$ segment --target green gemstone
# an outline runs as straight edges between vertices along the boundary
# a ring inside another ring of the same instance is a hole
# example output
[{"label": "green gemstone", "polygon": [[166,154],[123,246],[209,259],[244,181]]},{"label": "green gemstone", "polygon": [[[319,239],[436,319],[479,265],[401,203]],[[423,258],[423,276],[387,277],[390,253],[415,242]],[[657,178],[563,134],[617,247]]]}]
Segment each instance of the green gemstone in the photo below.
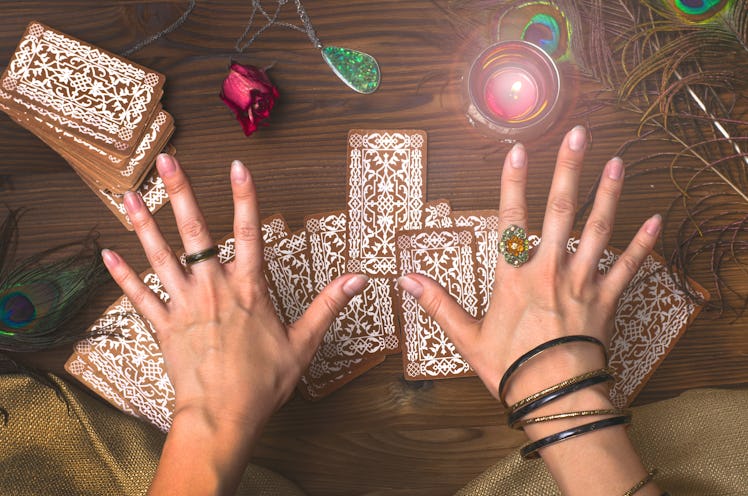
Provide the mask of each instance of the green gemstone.
[{"label": "green gemstone", "polygon": [[334,72],[344,83],[355,91],[365,94],[373,93],[378,88],[380,80],[380,70],[377,61],[372,56],[362,52],[345,48],[332,46],[326,46],[321,51],[325,62],[331,67]]}]

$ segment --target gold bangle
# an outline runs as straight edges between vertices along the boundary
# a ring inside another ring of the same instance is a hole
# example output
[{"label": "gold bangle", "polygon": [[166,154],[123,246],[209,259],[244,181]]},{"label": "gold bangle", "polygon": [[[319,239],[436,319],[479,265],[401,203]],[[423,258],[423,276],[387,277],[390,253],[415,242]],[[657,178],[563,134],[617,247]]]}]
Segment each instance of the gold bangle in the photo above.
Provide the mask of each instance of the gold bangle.
[{"label": "gold bangle", "polygon": [[538,399],[565,388],[571,385],[576,384],[590,378],[606,374],[613,375],[615,371],[612,368],[608,367],[587,372],[566,380],[562,382],[546,388],[523,399],[514,404],[509,407],[510,412],[517,410]]},{"label": "gold bangle", "polygon": [[588,387],[605,382],[610,382],[615,380],[613,375],[614,371],[610,368],[603,368],[582,374],[544,389],[521,400],[510,407],[507,411],[507,422],[510,427],[528,414],[537,409],[564,396],[571,394]]},{"label": "gold bangle", "polygon": [[632,496],[646,485],[652,481],[655,476],[659,471],[655,468],[650,471],[643,479],[638,482],[630,489],[623,494],[623,496]]},{"label": "gold bangle", "polygon": [[528,425],[556,420],[589,416],[616,415],[631,415],[631,410],[625,409],[599,409],[597,410],[587,410],[547,415],[524,419],[513,423],[510,427],[514,429],[521,428]]}]

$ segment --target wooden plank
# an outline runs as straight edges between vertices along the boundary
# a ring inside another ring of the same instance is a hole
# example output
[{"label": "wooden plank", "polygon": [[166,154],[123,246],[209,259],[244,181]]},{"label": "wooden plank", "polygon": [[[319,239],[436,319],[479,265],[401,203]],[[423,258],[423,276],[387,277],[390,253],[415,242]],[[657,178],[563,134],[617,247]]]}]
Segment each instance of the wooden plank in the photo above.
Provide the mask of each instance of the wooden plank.
[{"label": "wooden plank", "polygon": [[[344,208],[346,135],[349,129],[362,127],[421,128],[429,132],[428,198],[449,198],[455,210],[496,208],[499,200],[500,165],[508,146],[486,138],[470,128],[463,116],[460,79],[474,53],[486,42],[474,33],[486,31],[491,12],[463,9],[460,18],[446,15],[447,2],[336,0],[305,3],[321,39],[326,43],[360,49],[375,55],[382,66],[382,87],[371,97],[352,93],[335,78],[301,32],[271,29],[241,56],[233,48],[250,10],[249,1],[202,1],[182,28],[131,58],[166,74],[165,108],[175,116],[177,154],[191,177],[216,238],[231,230],[232,208],[228,191],[228,164],[237,157],[253,169],[263,216],[281,211],[295,230],[307,214]],[[522,435],[503,427],[502,411],[477,378],[406,384],[403,380],[399,356],[395,356],[329,398],[313,404],[294,397],[271,421],[256,451],[257,462],[287,475],[313,495],[381,494],[440,495],[452,492],[523,442]],[[24,207],[18,256],[23,257],[98,229],[102,246],[117,248],[139,271],[148,266],[134,234],[126,232],[59,157],[5,116],[0,114],[0,196],[12,208]],[[171,22],[186,5],[186,1],[17,1],[4,2],[0,26],[0,63],[8,60],[27,22],[33,18],[116,52]],[[691,387],[733,386],[748,383],[748,318],[704,313],[691,327],[639,397],[642,403],[672,396]],[[268,127],[245,139],[230,112],[217,97],[231,57],[261,66],[276,62],[270,74],[282,94]],[[677,192],[664,173],[628,180],[622,197],[612,244],[622,248],[649,214],[666,209]],[[527,190],[531,229],[540,227],[558,143],[566,130],[576,124],[573,100],[567,113],[541,140],[529,144],[531,180]],[[607,111],[584,121],[594,130],[580,189],[581,202],[605,163],[637,130],[631,116]],[[59,372],[70,349],[61,349],[16,359]],[[93,321],[120,293],[110,283],[81,315],[81,322]],[[168,239],[177,247],[179,239],[168,205],[157,216]],[[748,277],[734,269],[726,274],[731,282],[748,293]],[[661,144],[640,145],[628,158],[659,151]],[[709,272],[700,268],[694,275],[708,285]],[[588,84],[575,90],[582,92],[594,87]],[[291,22],[296,12],[289,6]]]}]

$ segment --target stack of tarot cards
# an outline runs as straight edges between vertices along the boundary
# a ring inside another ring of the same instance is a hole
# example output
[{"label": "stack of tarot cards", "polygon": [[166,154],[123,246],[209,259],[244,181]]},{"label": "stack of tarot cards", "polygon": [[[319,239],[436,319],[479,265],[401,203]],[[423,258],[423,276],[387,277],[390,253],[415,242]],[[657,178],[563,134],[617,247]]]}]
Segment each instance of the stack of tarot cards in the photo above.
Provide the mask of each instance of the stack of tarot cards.
[{"label": "stack of tarot cards", "polygon": [[161,151],[174,152],[168,142],[174,131],[174,120],[161,106],[165,76],[36,22],[30,22],[0,81],[0,108],[15,121],[38,137],[65,159],[82,179],[128,229],[133,229],[122,204],[125,191],[138,191],[149,208],[153,213],[169,199],[154,166],[156,157]]},{"label": "stack of tarot cards", "polygon": [[[292,232],[280,214],[263,220],[265,277],[271,299],[281,322],[295,323],[319,292],[336,277],[350,271],[369,275],[369,285],[352,301],[327,332],[297,390],[308,399],[323,398],[382,362],[387,354],[401,353],[404,377],[408,380],[431,380],[475,375],[437,324],[427,316],[410,295],[397,289],[397,277],[416,271],[438,280],[470,314],[479,317],[488,309],[499,255],[499,212],[491,210],[452,211],[448,200],[426,201],[426,132],[415,130],[351,130],[347,139],[347,209],[306,216],[302,229]],[[168,431],[174,406],[174,393],[151,325],[123,295],[91,326],[91,332],[101,334],[78,342],[65,367],[71,374],[118,408],[147,420]],[[610,361],[618,376],[610,394],[618,406],[630,403],[700,310],[658,257],[650,256],[621,298],[616,314]],[[219,261],[229,264],[234,256],[234,240],[230,235],[219,243]],[[150,270],[141,277],[163,299],[169,298],[157,276]],[[619,255],[614,249],[607,249],[599,263],[599,270],[607,272]],[[571,237],[567,248],[573,253],[579,241]],[[692,283],[691,288],[708,298],[706,291]]]}]

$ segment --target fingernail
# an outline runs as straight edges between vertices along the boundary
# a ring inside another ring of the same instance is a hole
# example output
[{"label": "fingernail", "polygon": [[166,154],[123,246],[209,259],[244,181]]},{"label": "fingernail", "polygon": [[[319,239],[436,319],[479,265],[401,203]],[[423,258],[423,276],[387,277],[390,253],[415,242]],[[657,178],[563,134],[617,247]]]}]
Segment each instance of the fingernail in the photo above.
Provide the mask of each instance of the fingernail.
[{"label": "fingernail", "polygon": [[398,283],[400,287],[416,298],[419,298],[423,294],[424,288],[420,283],[413,279],[407,276],[403,276],[398,279]]},{"label": "fingernail", "polygon": [[343,292],[348,296],[351,297],[355,296],[361,292],[368,283],[369,279],[366,275],[361,274],[357,274],[350,278],[342,287]]},{"label": "fingernail", "polygon": [[521,143],[516,143],[510,151],[510,163],[512,167],[518,169],[524,167],[526,160],[526,151],[524,147]]},{"label": "fingernail", "polygon": [[163,177],[168,177],[174,174],[176,170],[176,163],[174,159],[171,155],[164,153],[158,155],[157,160],[157,167],[159,174]]},{"label": "fingernail", "polygon": [[662,223],[662,218],[660,214],[655,214],[646,222],[645,227],[645,232],[652,236],[657,236],[660,231]]},{"label": "fingernail", "polygon": [[231,165],[231,169],[230,176],[232,181],[236,184],[242,184],[246,182],[248,178],[248,172],[246,168],[243,163],[237,160],[234,160]]},{"label": "fingernail", "polygon": [[619,157],[615,157],[608,162],[607,170],[607,174],[610,179],[614,180],[618,180],[622,177],[623,169],[623,162]]},{"label": "fingernail", "polygon": [[568,145],[571,150],[577,152],[583,150],[586,142],[587,134],[586,130],[584,126],[578,125],[571,130],[569,134],[568,141]]},{"label": "fingernail", "polygon": [[101,249],[101,255],[104,262],[107,267],[114,267],[118,265],[120,260],[118,255],[112,251],[108,249]]},{"label": "fingernail", "polygon": [[127,212],[133,213],[139,211],[144,205],[140,196],[140,195],[131,191],[127,191],[124,196],[124,201]]}]

